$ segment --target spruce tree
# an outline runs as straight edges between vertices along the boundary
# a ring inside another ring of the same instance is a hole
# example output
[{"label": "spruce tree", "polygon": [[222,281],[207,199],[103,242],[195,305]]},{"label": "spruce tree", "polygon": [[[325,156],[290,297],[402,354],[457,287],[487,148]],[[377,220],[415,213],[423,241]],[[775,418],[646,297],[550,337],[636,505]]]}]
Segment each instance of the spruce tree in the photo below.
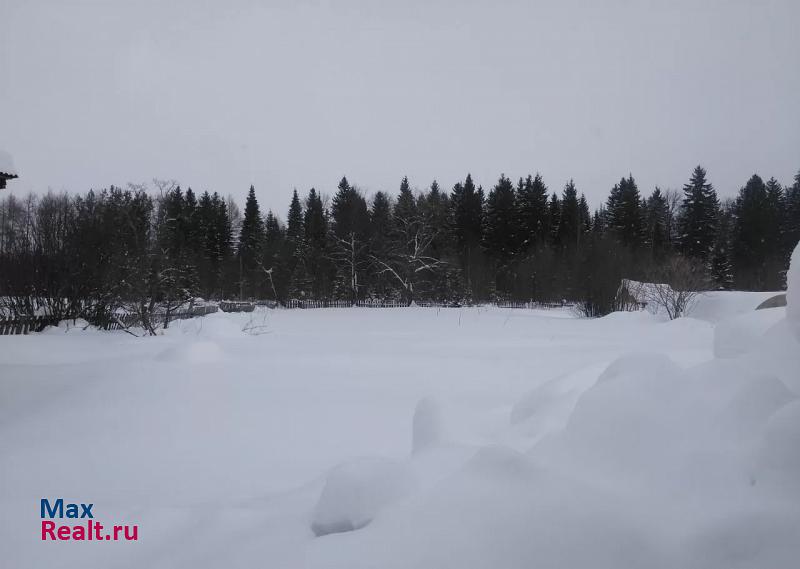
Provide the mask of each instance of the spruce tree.
[{"label": "spruce tree", "polygon": [[294,189],[287,217],[287,229],[286,233],[287,237],[297,242],[302,239],[304,235],[303,216],[302,206],[296,189]]},{"label": "spruce tree", "polygon": [[517,196],[519,221],[520,240],[522,251],[543,244],[547,239],[548,225],[548,190],[540,174],[538,172],[534,177],[528,176],[520,185]]},{"label": "spruce tree", "polygon": [[771,214],[766,185],[758,175],[753,175],[745,186],[741,188],[734,207],[735,220],[732,247],[735,287],[746,290],[764,290],[767,280],[767,261],[772,244],[765,241],[764,236],[770,233]]},{"label": "spruce tree", "polygon": [[557,243],[561,248],[573,249],[578,246],[583,229],[581,208],[576,188],[572,179],[565,185],[562,195],[561,201],[560,222],[558,228],[557,239]]},{"label": "spruce tree", "polygon": [[548,239],[550,243],[557,244],[560,230],[561,214],[561,204],[560,200],[555,192],[553,192],[548,204],[548,220],[549,230]]},{"label": "spruce tree", "polygon": [[483,245],[488,255],[495,262],[495,281],[497,292],[506,295],[513,287],[511,266],[518,248],[518,240],[519,232],[517,225],[516,197],[514,187],[510,179],[502,175],[489,194],[486,201],[486,211],[484,223]]},{"label": "spruce tree", "polygon": [[469,294],[474,298],[481,297],[485,287],[485,278],[483,266],[484,261],[481,246],[483,238],[483,212],[484,198],[482,190],[476,188],[469,172],[463,184],[457,183],[453,188],[450,199],[451,215],[451,226],[457,249],[457,254],[464,273],[464,281]]},{"label": "spruce tree", "polygon": [[668,206],[666,198],[657,186],[652,194],[647,198],[645,210],[645,243],[652,253],[655,258],[660,259],[669,248]]},{"label": "spruce tree", "polygon": [[794,184],[786,189],[785,202],[785,213],[783,223],[782,233],[783,253],[784,261],[788,266],[788,260],[792,252],[800,240],[800,171],[798,171],[794,178]]},{"label": "spruce tree", "polygon": [[635,181],[630,174],[628,178],[622,178],[618,184],[614,186],[607,201],[608,228],[621,244],[634,248],[641,246],[644,238],[644,225],[641,198]]},{"label": "spruce tree", "polygon": [[687,255],[705,262],[708,260],[716,237],[716,221],[719,204],[716,193],[712,185],[707,181],[705,169],[698,165],[693,172],[689,182],[683,188],[684,195],[681,206],[679,225],[681,250]]},{"label": "spruce tree", "polygon": [[310,294],[315,299],[322,299],[329,298],[332,291],[333,269],[330,259],[330,253],[328,239],[329,220],[321,198],[313,187],[307,196],[304,218],[305,237],[304,241],[305,249],[303,253],[304,257],[304,269],[307,273],[310,284]]},{"label": "spruce tree", "polygon": [[733,271],[731,261],[730,243],[734,220],[733,203],[729,200],[720,206],[717,223],[717,230],[711,256],[711,277],[715,287],[719,290],[728,290],[732,288],[733,284]]},{"label": "spruce tree", "polygon": [[396,203],[395,202],[394,213],[395,218],[408,221],[416,219],[418,213],[417,208],[417,204],[409,184],[408,178],[404,177],[402,181]]},{"label": "spruce tree", "polygon": [[366,201],[362,195],[348,183],[347,178],[343,177],[334,196],[331,207],[332,229],[331,257],[335,263],[336,273],[336,288],[340,297],[356,302],[361,289],[365,288],[364,272],[368,262],[368,249],[369,217]]},{"label": "spruce tree", "polygon": [[246,295],[255,296],[261,291],[257,285],[262,280],[259,274],[259,263],[262,257],[262,251],[264,240],[264,226],[255,192],[254,186],[251,185],[246,200],[244,214],[241,227],[238,246],[238,254],[240,265],[240,288]]},{"label": "spruce tree", "polygon": [[382,270],[390,260],[392,220],[391,215],[391,205],[388,195],[383,192],[379,191],[374,194],[370,211],[370,240],[369,244],[370,258],[372,262],[373,276],[369,284],[372,296],[382,299],[388,299],[391,293],[392,281]]}]

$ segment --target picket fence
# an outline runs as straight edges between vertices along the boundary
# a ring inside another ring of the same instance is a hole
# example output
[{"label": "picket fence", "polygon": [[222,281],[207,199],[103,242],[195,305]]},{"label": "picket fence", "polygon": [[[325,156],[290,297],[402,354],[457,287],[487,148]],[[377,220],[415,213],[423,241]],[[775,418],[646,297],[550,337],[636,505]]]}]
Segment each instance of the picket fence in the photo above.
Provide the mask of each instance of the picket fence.
[{"label": "picket fence", "polygon": [[[205,305],[169,313],[169,321],[188,319],[213,313],[218,312],[218,307],[214,305]],[[102,328],[106,330],[116,330],[125,329],[141,325],[141,318],[135,314],[118,315],[114,320],[105,324]],[[157,313],[150,316],[151,323],[155,325],[163,325],[167,319],[167,314],[163,313]]]},{"label": "picket fence", "polygon": [[[247,311],[251,311],[255,305],[271,308],[298,309],[339,308],[401,308],[408,307],[407,302],[374,300],[362,300],[355,302],[343,300],[307,300],[293,299],[282,304],[266,301],[251,303],[225,302],[220,303],[224,311],[235,311],[238,304],[249,304]],[[17,335],[43,331],[48,325],[58,325],[58,319],[46,316],[14,318],[0,319],[0,335]],[[483,305],[514,309],[555,309],[572,307],[572,303],[554,302],[496,302]],[[204,305],[190,308],[171,313],[169,317],[170,322],[202,316],[216,312],[220,309],[215,305]],[[118,315],[114,320],[101,327],[106,330],[120,330],[139,326],[141,322],[140,317],[135,314]],[[462,306],[457,303],[415,302],[417,307],[456,308]],[[162,326],[167,318],[166,313],[157,313],[150,316],[152,324]]]},{"label": "picket fence", "polygon": [[13,318],[0,319],[0,335],[21,335],[33,332],[40,332],[50,325],[54,325],[58,324],[58,319],[46,316],[39,316],[35,317]]},{"label": "picket fence", "polygon": [[[292,299],[280,306],[284,308],[289,309],[336,308],[362,307],[367,308],[401,308],[409,306],[407,302],[372,300],[362,300],[355,302],[343,300],[337,300],[325,301]],[[495,302],[478,305],[482,306],[493,306],[501,308],[528,309],[545,309],[568,308],[574,305],[570,303],[554,302]],[[452,302],[448,303],[418,301],[413,304],[419,307],[450,308],[461,308],[461,304]]]}]

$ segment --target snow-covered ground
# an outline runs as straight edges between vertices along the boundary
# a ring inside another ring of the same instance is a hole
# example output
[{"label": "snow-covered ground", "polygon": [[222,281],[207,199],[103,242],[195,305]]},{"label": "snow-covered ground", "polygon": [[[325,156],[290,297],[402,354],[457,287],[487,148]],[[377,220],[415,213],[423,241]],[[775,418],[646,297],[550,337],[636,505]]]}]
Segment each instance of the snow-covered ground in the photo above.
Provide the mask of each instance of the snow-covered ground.
[{"label": "snow-covered ground", "polygon": [[[598,567],[794,567],[800,558],[800,348],[782,308],[752,311],[768,294],[711,293],[697,302],[698,317],[666,322],[646,313],[622,313],[595,320],[578,319],[569,312],[468,308],[265,310],[250,314],[218,314],[176,323],[160,338],[134,338],[126,334],[57,328],[38,335],[0,337],[0,566],[20,568],[61,567],[314,567],[435,568]],[[93,503],[96,520],[139,525],[138,542],[42,542],[38,502],[45,497]]]}]

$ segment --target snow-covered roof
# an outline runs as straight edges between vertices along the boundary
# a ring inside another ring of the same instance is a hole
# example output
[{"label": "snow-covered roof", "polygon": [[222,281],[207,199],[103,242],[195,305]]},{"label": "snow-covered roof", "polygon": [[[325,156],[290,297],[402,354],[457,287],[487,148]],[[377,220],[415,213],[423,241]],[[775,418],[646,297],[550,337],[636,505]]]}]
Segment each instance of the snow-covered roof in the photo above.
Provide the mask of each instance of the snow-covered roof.
[{"label": "snow-covered roof", "polygon": [[13,157],[8,153],[0,149],[0,173],[5,174],[12,177],[17,177],[18,173],[14,165]]}]

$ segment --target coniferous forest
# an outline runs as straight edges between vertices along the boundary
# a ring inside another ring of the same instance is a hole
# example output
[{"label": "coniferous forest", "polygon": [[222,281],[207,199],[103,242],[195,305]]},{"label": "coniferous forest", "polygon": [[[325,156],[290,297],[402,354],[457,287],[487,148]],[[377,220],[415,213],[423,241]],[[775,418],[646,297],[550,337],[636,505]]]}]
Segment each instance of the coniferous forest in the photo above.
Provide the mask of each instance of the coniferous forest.
[{"label": "coniferous forest", "polygon": [[45,311],[54,317],[101,321],[120,307],[143,311],[159,306],[180,306],[190,298],[271,300],[283,303],[291,299],[388,300],[404,302],[477,303],[491,301],[574,301],[590,317],[616,310],[616,293],[623,278],[708,289],[774,290],[783,289],[789,253],[800,238],[800,171],[788,185],[752,175],[733,200],[721,201],[702,166],[696,167],[681,190],[642,192],[632,176],[620,178],[603,203],[593,209],[572,180],[557,188],[549,187],[539,174],[514,181],[502,174],[492,188],[477,187],[470,175],[447,191],[435,181],[423,191],[415,191],[405,177],[396,192],[367,195],[344,177],[330,199],[313,188],[303,195],[294,190],[285,217],[259,207],[257,191],[251,186],[243,207],[217,193],[196,193],[172,183],[156,182],[156,192],[138,186],[112,187],[79,195],[49,193],[22,199],[9,194],[0,201],[0,294],[6,310],[22,315]]}]

